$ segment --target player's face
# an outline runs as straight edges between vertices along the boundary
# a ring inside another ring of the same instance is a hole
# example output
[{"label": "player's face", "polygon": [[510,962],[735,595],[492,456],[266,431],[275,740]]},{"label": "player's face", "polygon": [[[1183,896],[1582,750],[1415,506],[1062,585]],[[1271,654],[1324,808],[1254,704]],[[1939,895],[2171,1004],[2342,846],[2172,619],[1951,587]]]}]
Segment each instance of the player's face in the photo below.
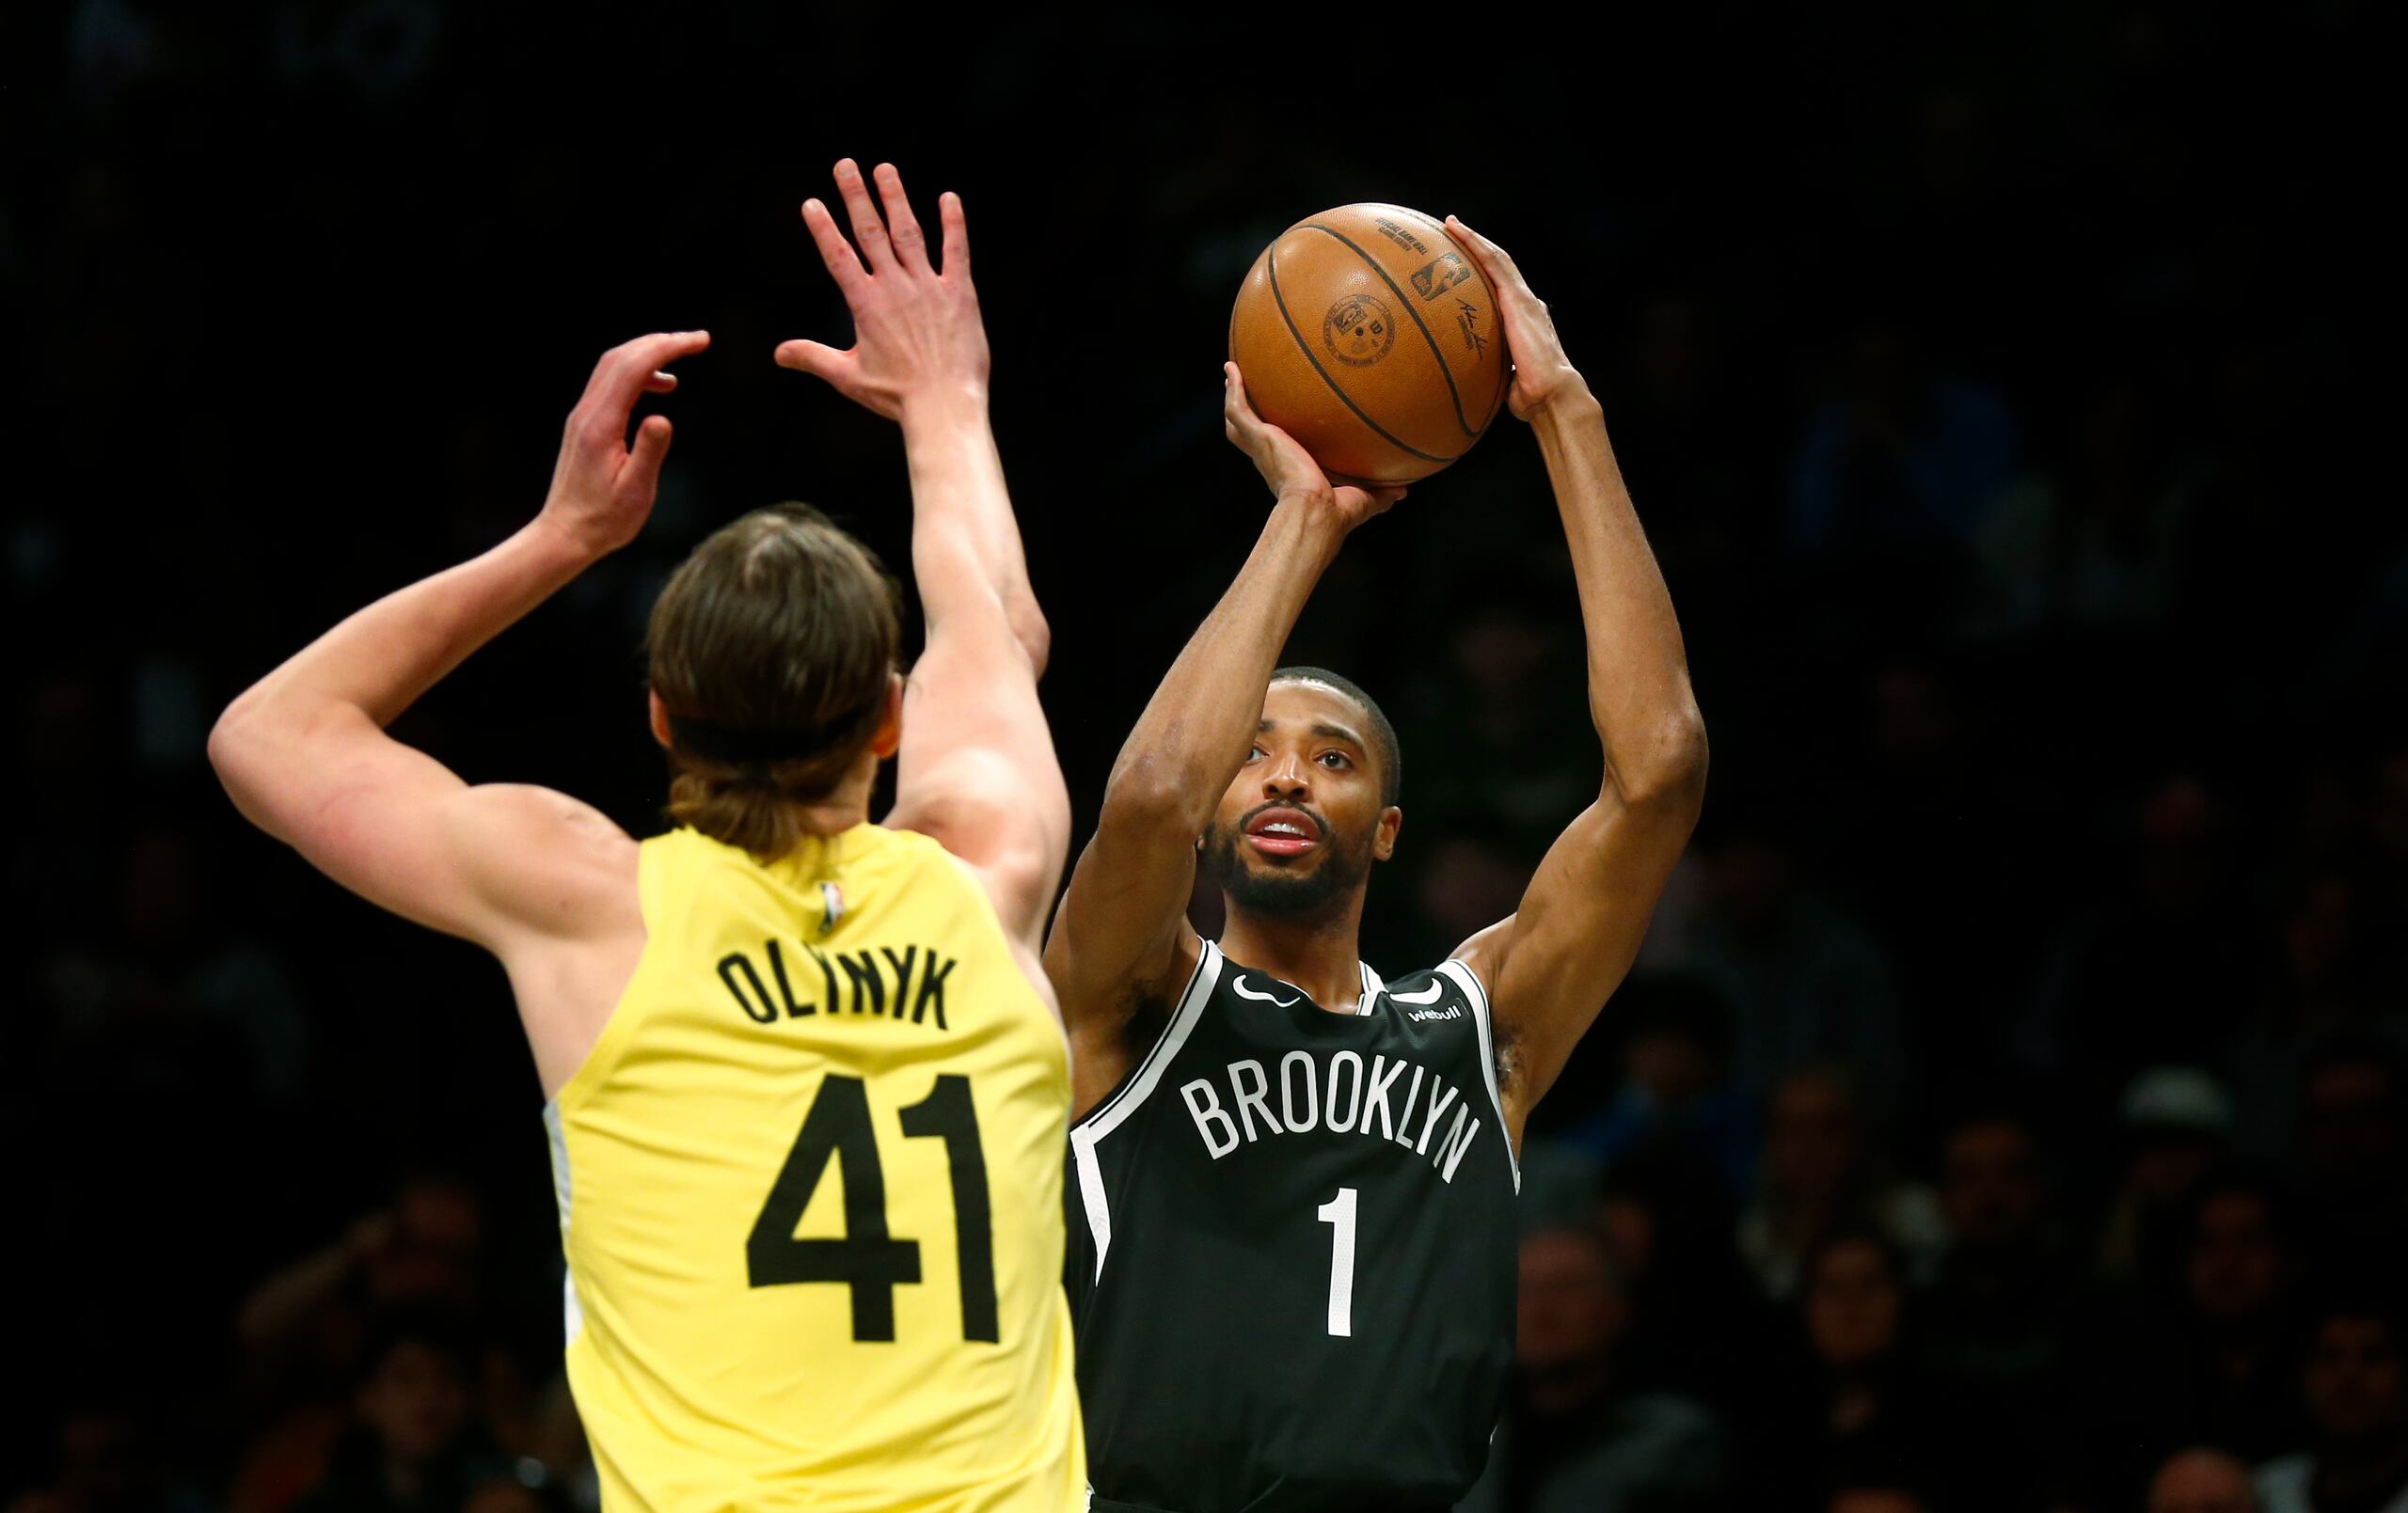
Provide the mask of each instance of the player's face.
[{"label": "player's face", "polygon": [[1352,700],[1333,689],[1310,683],[1280,683],[1270,687],[1247,760],[1225,795],[1204,845],[1207,866],[1238,906],[1259,913],[1303,913],[1326,908],[1363,885],[1371,861],[1391,856],[1402,812],[1381,802],[1382,777],[1365,713]]}]

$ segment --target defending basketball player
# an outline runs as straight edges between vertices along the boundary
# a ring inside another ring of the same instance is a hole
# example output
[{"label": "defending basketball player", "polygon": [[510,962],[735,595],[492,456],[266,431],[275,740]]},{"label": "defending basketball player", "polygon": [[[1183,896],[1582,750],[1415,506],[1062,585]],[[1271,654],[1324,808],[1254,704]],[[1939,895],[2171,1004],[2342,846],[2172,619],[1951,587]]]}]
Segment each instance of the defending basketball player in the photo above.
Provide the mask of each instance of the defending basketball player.
[{"label": "defending basketball player", "polygon": [[[1390,725],[1369,697],[1335,673],[1275,666],[1302,606],[1351,531],[1392,503],[1396,493],[1333,486],[1297,443],[1254,417],[1235,367],[1227,373],[1227,432],[1256,463],[1277,498],[1253,555],[1172,668],[1117,759],[1097,832],[1080,859],[1046,951],[1075,1050],[1071,1274],[1096,1505],[1215,1512],[1450,1507],[1480,1474],[1501,1400],[1514,1322],[1516,1157],[1525,1122],[1631,964],[1656,901],[1698,814],[1707,759],[1674,612],[1615,465],[1599,406],[1566,358],[1546,311],[1504,252],[1450,220],[1498,292],[1515,371],[1508,402],[1539,438],[1576,568],[1603,773],[1598,798],[1553,843],[1514,915],[1474,936],[1437,967],[1385,982],[1357,955],[1368,875],[1400,843],[1400,757]],[[1184,913],[1199,864],[1224,890],[1228,925],[1219,942],[1200,940]]]},{"label": "defending basketball player", "polygon": [[[1035,689],[1047,647],[987,415],[988,356],[958,199],[944,196],[940,267],[890,166],[876,174],[884,219],[851,161],[835,170],[859,252],[816,199],[802,213],[857,327],[851,350],[789,341],[776,356],[901,425],[913,489],[912,557],[927,640],[908,679],[897,676],[898,591],[863,545],[801,506],[754,512],[704,542],[664,588],[650,623],[651,730],[670,757],[673,830],[640,843],[580,801],[533,786],[469,785],[383,728],[454,666],[643,526],[672,435],[660,415],[628,429],[641,397],[674,389],[670,365],[706,347],[703,332],[642,337],[605,355],[569,420],[550,494],[536,520],[491,552],[366,607],[277,670],[226,711],[210,754],[243,812],[372,903],[488,948],[505,966],[545,1091],[569,1278],[567,1368],[610,1509],[1065,1509],[1085,1496],[1062,1259],[1061,1161],[1069,1087],[1066,1048],[1038,950],[1067,846],[1068,800]],[[897,761],[895,810],[869,823],[871,784],[888,757]]]}]

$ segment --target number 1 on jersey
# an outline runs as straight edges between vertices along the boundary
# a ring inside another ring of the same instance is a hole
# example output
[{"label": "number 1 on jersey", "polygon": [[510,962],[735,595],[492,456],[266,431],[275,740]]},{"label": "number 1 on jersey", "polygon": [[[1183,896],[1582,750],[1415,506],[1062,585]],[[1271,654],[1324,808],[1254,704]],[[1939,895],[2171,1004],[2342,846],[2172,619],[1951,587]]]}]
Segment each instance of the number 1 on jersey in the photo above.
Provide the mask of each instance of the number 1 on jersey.
[{"label": "number 1 on jersey", "polygon": [[1327,1332],[1334,1337],[1351,1336],[1351,1298],[1355,1252],[1355,1222],[1357,1189],[1340,1188],[1336,1197],[1317,1209],[1317,1218],[1334,1228],[1330,1284],[1327,1310]]}]

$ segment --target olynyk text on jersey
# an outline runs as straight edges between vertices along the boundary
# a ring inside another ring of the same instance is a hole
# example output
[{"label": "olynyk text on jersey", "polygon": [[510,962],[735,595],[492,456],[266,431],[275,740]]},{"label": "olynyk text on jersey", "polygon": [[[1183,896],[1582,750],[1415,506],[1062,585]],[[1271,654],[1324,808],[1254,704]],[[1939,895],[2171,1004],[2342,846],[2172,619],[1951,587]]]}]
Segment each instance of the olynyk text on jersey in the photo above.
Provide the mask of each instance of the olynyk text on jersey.
[{"label": "olynyk text on jersey", "polygon": [[1211,1079],[1197,1078],[1180,1086],[1180,1094],[1214,1161],[1264,1136],[1324,1130],[1383,1138],[1428,1158],[1449,1183],[1481,1126],[1470,1100],[1444,1078],[1416,1063],[1375,1053],[1368,1066],[1358,1051],[1343,1049],[1323,1056],[1293,1049],[1279,1059],[1275,1080],[1261,1062],[1251,1058],[1228,1062],[1226,1072],[1230,1099],[1224,1105],[1220,1089]]}]

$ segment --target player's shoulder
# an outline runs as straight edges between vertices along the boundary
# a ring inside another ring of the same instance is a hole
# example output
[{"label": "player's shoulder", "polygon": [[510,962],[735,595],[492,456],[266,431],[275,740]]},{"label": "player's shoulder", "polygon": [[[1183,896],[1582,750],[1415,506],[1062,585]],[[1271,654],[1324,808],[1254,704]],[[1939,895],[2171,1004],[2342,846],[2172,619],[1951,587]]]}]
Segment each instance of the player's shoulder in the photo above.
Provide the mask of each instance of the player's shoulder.
[{"label": "player's shoulder", "polygon": [[557,790],[531,784],[492,783],[466,788],[453,802],[447,822],[471,843],[485,863],[479,870],[492,901],[515,920],[545,934],[580,936],[609,928],[633,913],[638,904],[639,843],[594,807]]},{"label": "player's shoulder", "polygon": [[1396,1006],[1407,1020],[1418,1022],[1462,1019],[1485,1016],[1487,1001],[1483,985],[1466,962],[1453,957],[1385,980],[1379,986],[1379,996]]}]

